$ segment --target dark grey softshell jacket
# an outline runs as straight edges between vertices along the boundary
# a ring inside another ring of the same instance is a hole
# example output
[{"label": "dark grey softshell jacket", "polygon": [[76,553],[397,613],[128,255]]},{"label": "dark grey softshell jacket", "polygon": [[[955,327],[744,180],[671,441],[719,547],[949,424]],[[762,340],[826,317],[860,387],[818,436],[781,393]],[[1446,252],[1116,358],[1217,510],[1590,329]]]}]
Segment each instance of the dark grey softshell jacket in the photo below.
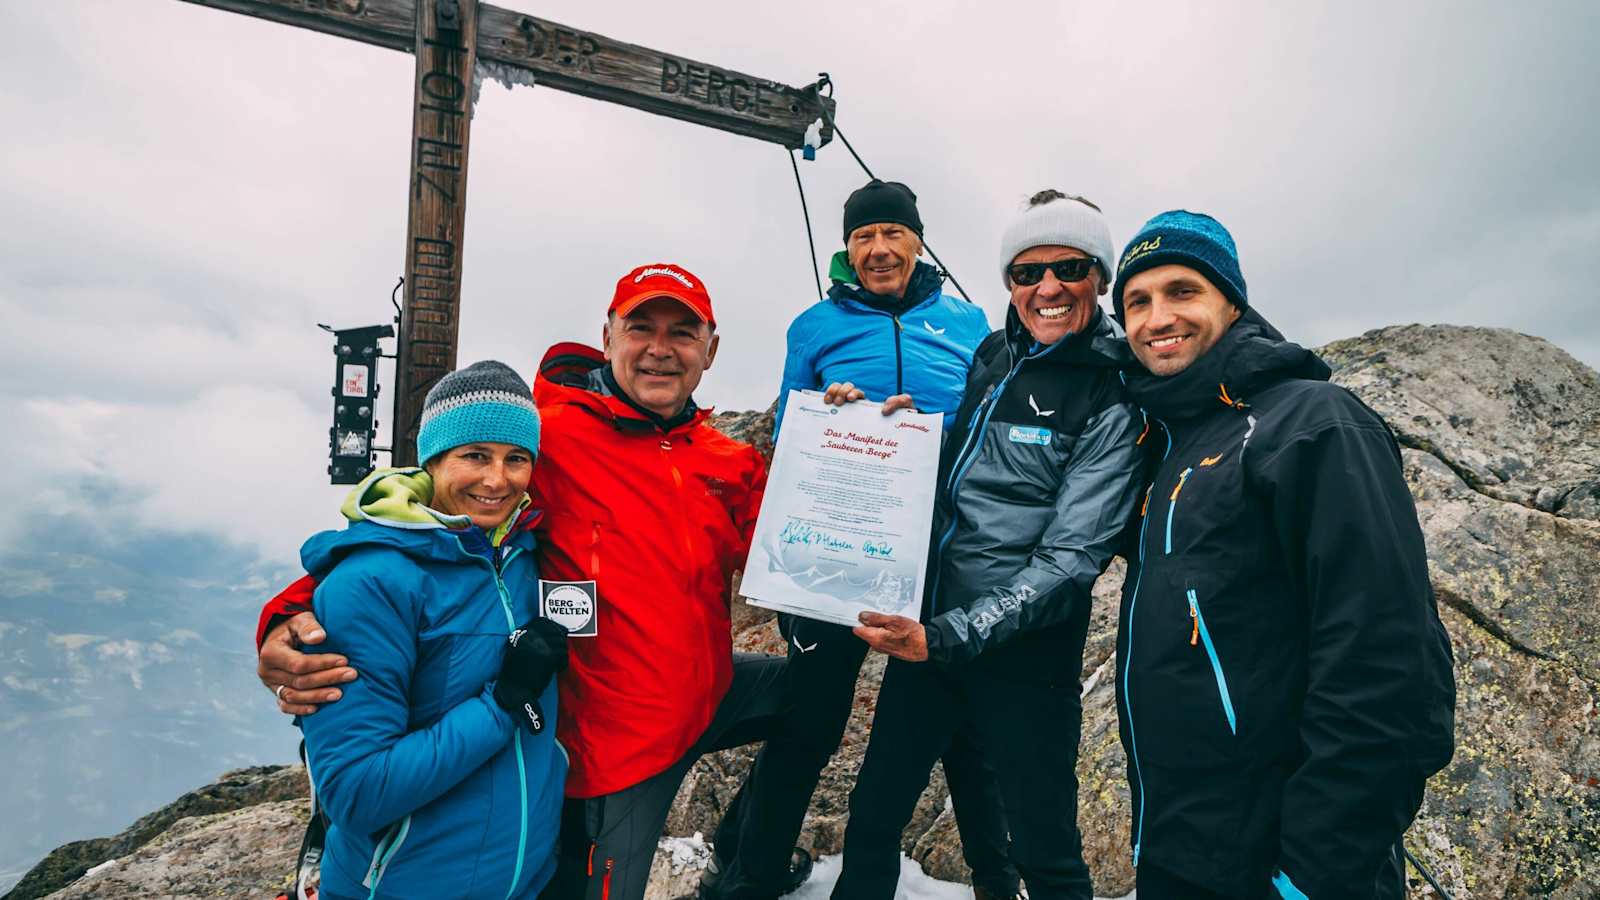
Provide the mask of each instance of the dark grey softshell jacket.
[{"label": "dark grey softshell jacket", "polygon": [[[1004,329],[991,335],[977,350],[962,404],[941,461],[930,572],[928,639],[932,660],[945,664],[972,661],[992,646],[1075,623],[1086,625],[1091,588],[1114,554],[1141,485],[1139,439],[1144,419],[1125,395],[1118,371],[1129,355],[1124,339],[1098,310],[1087,330],[1046,347],[1035,344],[1011,311]],[[1076,677],[1076,662],[1066,668]]]}]

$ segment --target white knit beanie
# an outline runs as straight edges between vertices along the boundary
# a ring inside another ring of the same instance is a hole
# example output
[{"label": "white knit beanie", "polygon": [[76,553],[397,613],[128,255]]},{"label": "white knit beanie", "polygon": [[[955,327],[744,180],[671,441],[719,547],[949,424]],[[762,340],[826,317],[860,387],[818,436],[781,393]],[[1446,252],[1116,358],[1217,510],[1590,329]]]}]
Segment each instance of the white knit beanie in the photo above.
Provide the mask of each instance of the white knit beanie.
[{"label": "white knit beanie", "polygon": [[1003,284],[1010,291],[1009,268],[1016,256],[1034,246],[1059,245],[1078,249],[1095,258],[1101,267],[1104,282],[1109,285],[1114,267],[1115,255],[1108,226],[1101,212],[1070,195],[1027,207],[1012,220],[1003,233],[1000,246],[1000,266]]}]

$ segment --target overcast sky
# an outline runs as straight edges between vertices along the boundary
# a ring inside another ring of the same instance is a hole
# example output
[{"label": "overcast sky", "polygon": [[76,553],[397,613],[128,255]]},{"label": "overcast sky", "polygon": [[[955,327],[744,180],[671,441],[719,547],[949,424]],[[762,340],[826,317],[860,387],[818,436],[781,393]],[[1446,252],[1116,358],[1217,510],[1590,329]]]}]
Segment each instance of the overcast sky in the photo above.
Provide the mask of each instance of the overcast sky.
[{"label": "overcast sky", "polygon": [[[505,0],[538,16],[794,85],[832,73],[841,127],[875,170],[916,189],[930,242],[997,323],[1005,303],[996,255],[999,231],[1029,193],[1048,186],[1086,195],[1106,209],[1119,248],[1147,216],[1175,206],[1212,212],[1235,233],[1252,302],[1292,338],[1311,345],[1407,321],[1503,326],[1549,338],[1591,365],[1600,364],[1600,62],[1600,3],[1404,3],[1253,4],[848,2],[659,4]],[[29,532],[29,510],[80,511],[99,529],[205,530],[287,560],[308,531],[335,523],[339,490],[324,485],[332,343],[313,323],[349,326],[388,321],[390,291],[403,264],[413,60],[407,55],[171,0],[0,2],[0,155],[0,400],[13,482],[0,516],[0,542],[70,538]],[[698,399],[721,408],[764,406],[776,393],[786,323],[815,299],[794,179],[780,147],[546,89],[485,85],[473,125],[459,358],[501,358],[530,378],[544,347],[563,339],[595,340],[615,278],[639,262],[676,261],[704,277],[717,306],[724,345]],[[839,205],[865,178],[838,143],[803,167],[821,257],[839,248]]]}]

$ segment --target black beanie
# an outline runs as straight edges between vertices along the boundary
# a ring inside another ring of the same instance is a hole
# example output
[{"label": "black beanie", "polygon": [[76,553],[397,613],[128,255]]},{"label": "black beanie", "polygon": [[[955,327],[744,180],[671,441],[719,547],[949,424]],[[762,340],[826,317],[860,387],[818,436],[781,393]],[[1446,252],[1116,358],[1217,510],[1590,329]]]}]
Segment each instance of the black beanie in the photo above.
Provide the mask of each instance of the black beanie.
[{"label": "black beanie", "polygon": [[853,192],[845,202],[843,220],[844,238],[847,243],[852,232],[863,225],[881,223],[897,223],[911,228],[920,238],[923,233],[923,225],[916,206],[916,196],[910,188],[900,182],[885,182],[874,178],[869,183]]}]

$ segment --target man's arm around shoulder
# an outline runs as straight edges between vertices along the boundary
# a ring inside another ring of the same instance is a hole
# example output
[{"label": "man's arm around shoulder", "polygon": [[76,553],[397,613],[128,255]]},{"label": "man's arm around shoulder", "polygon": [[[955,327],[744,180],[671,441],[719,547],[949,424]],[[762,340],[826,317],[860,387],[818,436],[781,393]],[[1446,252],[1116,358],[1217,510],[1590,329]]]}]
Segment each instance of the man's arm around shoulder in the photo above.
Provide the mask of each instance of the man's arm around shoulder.
[{"label": "man's arm around shoulder", "polygon": [[343,655],[305,653],[302,648],[322,644],[327,635],[311,610],[317,581],[306,574],[265,603],[259,618],[256,638],[258,647],[258,678],[276,696],[280,711],[288,715],[305,716],[314,714],[320,705],[339,700],[343,694],[338,686],[354,680],[358,674]]}]

